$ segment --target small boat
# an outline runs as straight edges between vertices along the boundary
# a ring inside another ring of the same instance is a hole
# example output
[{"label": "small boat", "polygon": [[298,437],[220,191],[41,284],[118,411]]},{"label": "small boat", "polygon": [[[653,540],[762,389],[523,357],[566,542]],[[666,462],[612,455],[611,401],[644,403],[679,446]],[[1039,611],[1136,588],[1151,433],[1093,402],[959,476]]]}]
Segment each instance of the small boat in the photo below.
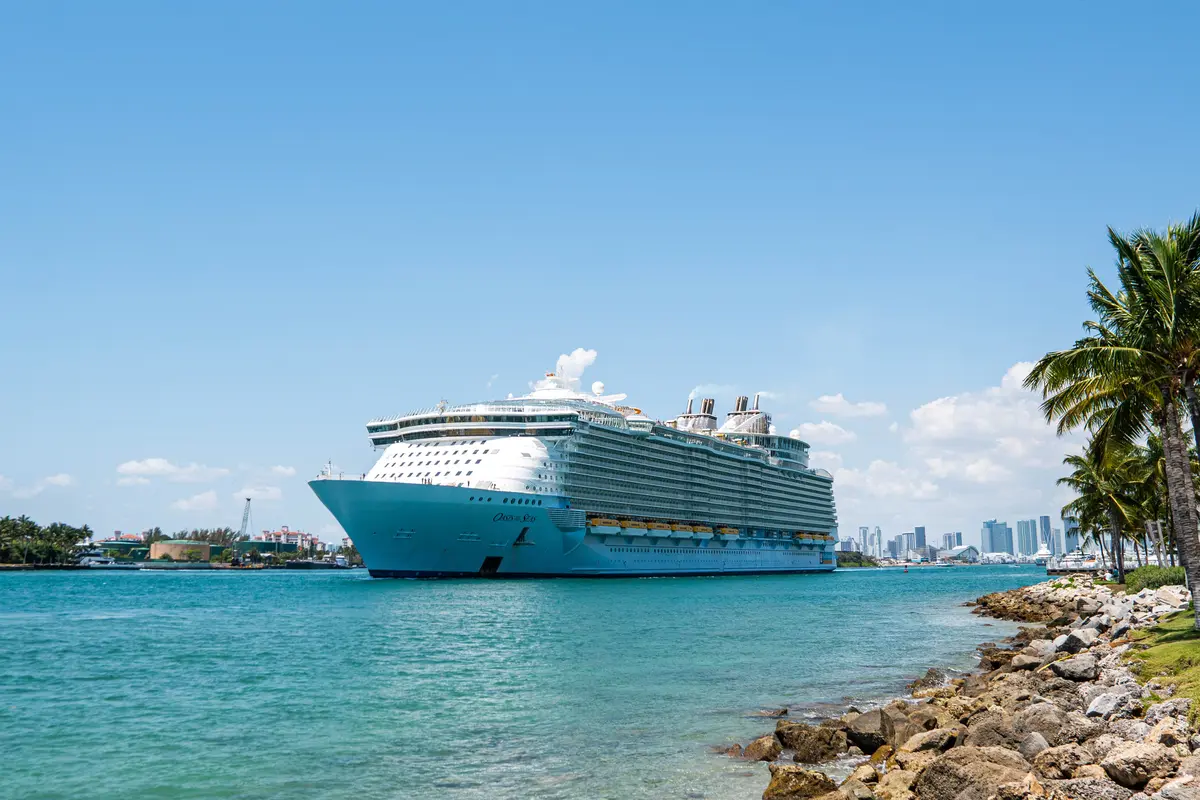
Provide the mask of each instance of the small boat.
[{"label": "small boat", "polygon": [[142,565],[139,563],[125,563],[119,562],[112,558],[107,556],[86,556],[78,562],[80,566],[85,566],[91,569],[122,570],[140,570]]},{"label": "small boat", "polygon": [[678,538],[682,539],[687,538],[691,538],[693,533],[693,528],[689,525],[676,523],[670,526],[671,530],[670,536],[673,538]]},{"label": "small boat", "polygon": [[588,521],[588,527],[593,533],[612,534],[621,534],[621,527],[617,520],[606,518],[593,518]]},{"label": "small boat", "polygon": [[740,534],[740,530],[736,528],[726,526],[717,528],[716,532],[716,536],[721,539],[730,540],[738,538]]},{"label": "small boat", "polygon": [[629,532],[630,535],[639,535],[646,530],[646,523],[634,520],[621,520],[619,524],[621,528]]},{"label": "small boat", "polygon": [[658,536],[671,536],[671,526],[665,523],[657,522],[650,522],[646,526],[651,535]]}]

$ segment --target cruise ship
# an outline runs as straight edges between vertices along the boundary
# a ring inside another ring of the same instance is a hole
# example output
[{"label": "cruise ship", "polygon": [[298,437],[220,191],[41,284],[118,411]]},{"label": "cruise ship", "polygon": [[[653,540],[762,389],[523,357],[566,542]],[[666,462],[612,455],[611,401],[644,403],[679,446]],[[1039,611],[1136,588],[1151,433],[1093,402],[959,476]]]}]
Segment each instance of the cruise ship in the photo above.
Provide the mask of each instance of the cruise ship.
[{"label": "cruise ship", "polygon": [[776,435],[770,415],[742,395],[720,425],[711,398],[701,398],[698,413],[689,398],[685,414],[658,422],[595,383],[590,394],[577,388],[578,379],[548,372],[525,397],[455,406],[446,405],[368,422],[366,434],[380,457],[366,474],[348,476],[328,467],[309,484],[351,538],[372,576],[401,578],[682,576],[822,572],[834,570],[837,527],[831,474],[808,466],[808,445],[795,436]]}]

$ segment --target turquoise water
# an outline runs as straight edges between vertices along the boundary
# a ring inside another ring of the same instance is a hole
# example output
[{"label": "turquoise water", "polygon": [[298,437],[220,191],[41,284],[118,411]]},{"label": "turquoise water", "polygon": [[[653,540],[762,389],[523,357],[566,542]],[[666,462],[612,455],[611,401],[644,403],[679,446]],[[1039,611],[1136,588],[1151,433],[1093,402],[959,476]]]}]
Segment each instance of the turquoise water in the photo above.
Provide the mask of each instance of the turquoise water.
[{"label": "turquoise water", "polygon": [[756,709],[782,705],[818,714],[825,703],[879,700],[903,692],[903,683],[932,665],[971,668],[975,644],[1009,634],[1015,628],[971,615],[960,603],[987,592],[1044,580],[1044,569],[999,567],[843,572],[828,575],[667,579],[427,582],[371,580],[362,573],[49,572],[0,574],[0,796],[18,798],[490,798],[701,798],[747,800],[761,796],[767,768],[716,755],[711,748],[771,730],[774,721],[749,716]]}]

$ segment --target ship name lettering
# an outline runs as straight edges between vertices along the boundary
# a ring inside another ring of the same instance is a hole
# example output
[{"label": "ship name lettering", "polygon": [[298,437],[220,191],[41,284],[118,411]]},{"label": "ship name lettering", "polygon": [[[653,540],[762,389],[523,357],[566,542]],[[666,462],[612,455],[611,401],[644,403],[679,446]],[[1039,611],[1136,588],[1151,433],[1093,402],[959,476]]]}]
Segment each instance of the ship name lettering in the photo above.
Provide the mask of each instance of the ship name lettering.
[{"label": "ship name lettering", "polygon": [[493,518],[492,522],[524,522],[531,523],[536,521],[536,516],[527,514],[525,515],[519,515],[505,514],[501,512],[496,514]]}]

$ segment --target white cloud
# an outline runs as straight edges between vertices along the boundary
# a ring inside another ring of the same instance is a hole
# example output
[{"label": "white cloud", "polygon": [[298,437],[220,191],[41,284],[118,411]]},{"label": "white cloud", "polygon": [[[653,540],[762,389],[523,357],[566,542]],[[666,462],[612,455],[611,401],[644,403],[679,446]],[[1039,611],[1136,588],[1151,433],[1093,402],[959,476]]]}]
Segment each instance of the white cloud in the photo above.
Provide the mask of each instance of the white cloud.
[{"label": "white cloud", "polygon": [[899,431],[899,424],[894,421],[889,425],[888,429],[890,432],[895,433]]},{"label": "white cloud", "polygon": [[499,379],[500,375],[498,374],[492,374],[489,378],[486,384],[486,390],[491,390],[494,383]]},{"label": "white cloud", "polygon": [[[592,349],[577,348],[570,353],[560,355],[556,363],[555,372],[556,376],[565,380],[570,388],[576,390],[580,389],[582,376],[587,367],[594,363],[598,354],[596,350]],[[545,388],[547,381],[543,379],[533,383],[534,388]]]},{"label": "white cloud", "polygon": [[32,485],[26,486],[15,486],[10,479],[0,476],[0,490],[8,491],[14,499],[28,499],[39,495],[51,487],[68,487],[74,484],[74,478],[66,473],[59,473],[42,478]]},{"label": "white cloud", "polygon": [[823,395],[809,403],[810,407],[820,413],[830,414],[835,416],[854,417],[862,417],[881,416],[887,413],[887,407],[883,402],[865,401],[853,403],[846,399],[842,393],[834,395]]},{"label": "white cloud", "polygon": [[814,450],[810,452],[809,462],[811,467],[825,469],[831,472],[835,471],[843,466],[844,459],[840,454],[829,451]]},{"label": "white cloud", "polygon": [[856,436],[853,432],[849,431],[834,423],[824,420],[818,423],[802,423],[789,434],[811,444],[836,445],[847,443],[855,440]]},{"label": "white cloud", "polygon": [[289,466],[276,465],[276,466],[271,467],[271,473],[285,477],[293,477],[296,473],[296,468]]},{"label": "white cloud", "polygon": [[176,465],[166,459],[154,457],[141,460],[133,460],[122,463],[116,469],[121,476],[147,478],[162,477],[172,482],[183,483],[202,483],[229,475],[229,470],[225,468],[211,467],[195,463],[184,465]]},{"label": "white cloud", "polygon": [[178,500],[171,504],[172,508],[184,511],[200,511],[211,510],[217,507],[218,501],[216,491],[210,490],[189,497]]},{"label": "white cloud", "polygon": [[272,486],[254,486],[250,487],[245,487],[232,495],[235,499],[242,500],[246,498],[262,501],[276,501],[282,499],[282,491],[280,487]]},{"label": "white cloud", "polygon": [[834,473],[835,491],[845,487],[859,490],[859,493],[878,498],[895,498],[913,500],[931,500],[939,495],[939,485],[925,476],[918,470],[903,467],[895,463],[876,459],[871,462],[866,470],[848,469],[839,469]]}]

